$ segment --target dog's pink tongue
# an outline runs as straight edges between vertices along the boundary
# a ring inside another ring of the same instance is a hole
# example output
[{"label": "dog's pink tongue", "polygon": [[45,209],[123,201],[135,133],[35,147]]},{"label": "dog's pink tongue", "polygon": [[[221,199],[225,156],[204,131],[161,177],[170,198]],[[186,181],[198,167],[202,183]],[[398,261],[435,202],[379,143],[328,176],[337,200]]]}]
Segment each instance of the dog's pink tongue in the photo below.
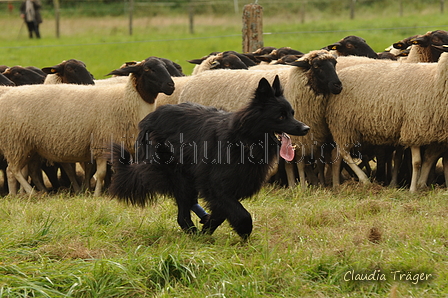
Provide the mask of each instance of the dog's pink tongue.
[{"label": "dog's pink tongue", "polygon": [[281,136],[281,141],[280,156],[287,161],[292,161],[294,158],[294,149],[292,145],[290,137],[286,134],[284,132]]}]

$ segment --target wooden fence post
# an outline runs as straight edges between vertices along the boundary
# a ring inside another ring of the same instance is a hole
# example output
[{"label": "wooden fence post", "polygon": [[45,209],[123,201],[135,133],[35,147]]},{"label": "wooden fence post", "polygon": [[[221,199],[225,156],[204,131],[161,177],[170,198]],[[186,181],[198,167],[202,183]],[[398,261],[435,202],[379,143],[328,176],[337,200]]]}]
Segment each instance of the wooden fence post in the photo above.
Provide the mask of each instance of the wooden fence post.
[{"label": "wooden fence post", "polygon": [[56,37],[59,38],[60,38],[60,5],[59,0],[53,0],[54,9],[55,13],[56,33]]},{"label": "wooden fence post", "polygon": [[262,6],[255,4],[246,4],[243,9],[243,26],[242,30],[243,40],[243,53],[253,52],[259,48],[263,47],[263,28],[262,24],[263,10]]},{"label": "wooden fence post", "polygon": [[192,0],[190,0],[189,3],[188,9],[189,15],[189,30],[190,34],[194,34],[194,6],[192,2]]},{"label": "wooden fence post", "polygon": [[350,19],[354,19],[355,17],[355,6],[356,0],[351,0],[350,9]]},{"label": "wooden fence post", "polygon": [[302,1],[301,4],[300,12],[301,22],[303,25],[305,22],[305,16],[306,6],[306,2],[304,1]]},{"label": "wooden fence post", "polygon": [[133,33],[133,18],[134,4],[134,0],[129,0],[129,35],[132,35]]},{"label": "wooden fence post", "polygon": [[440,0],[440,11],[442,15],[444,12],[444,0]]}]

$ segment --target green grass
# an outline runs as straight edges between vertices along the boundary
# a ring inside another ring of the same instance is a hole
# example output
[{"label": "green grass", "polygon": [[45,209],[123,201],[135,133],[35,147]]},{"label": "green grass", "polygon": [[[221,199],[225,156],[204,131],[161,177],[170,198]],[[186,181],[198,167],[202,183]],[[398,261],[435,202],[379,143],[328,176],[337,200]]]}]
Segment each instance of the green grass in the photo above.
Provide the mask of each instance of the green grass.
[{"label": "green grass", "polygon": [[[243,244],[226,223],[211,236],[191,236],[184,234],[176,224],[176,209],[172,200],[163,198],[155,205],[144,209],[124,205],[107,197],[75,196],[64,194],[49,196],[6,197],[0,201],[0,296],[6,297],[386,297],[393,291],[393,297],[446,297],[448,293],[448,275],[447,192],[442,188],[411,195],[407,190],[392,190],[374,185],[366,187],[348,183],[336,191],[317,188],[304,191],[297,189],[281,189],[268,185],[254,198],[243,203],[254,218],[254,231],[249,241]],[[371,274],[376,271],[385,276],[385,281],[352,281],[352,274]],[[426,273],[424,280],[399,280],[399,274],[409,274],[412,278]]]},{"label": "green grass", "polygon": [[[444,189],[433,189],[412,194],[404,189],[394,190],[373,185],[365,187],[352,183],[347,183],[337,189],[283,189],[267,186],[254,198],[243,203],[253,216],[254,230],[249,242],[243,243],[225,222],[212,236],[189,236],[182,233],[176,222],[176,208],[172,200],[163,198],[154,206],[144,209],[123,205],[107,197],[94,198],[89,195],[74,196],[70,194],[24,196],[19,198],[5,197],[0,200],[0,297],[344,297],[448,297],[448,192]],[[123,17],[87,18],[65,18],[62,22],[60,39],[54,38],[54,22],[47,17],[42,25],[42,40],[28,40],[19,18],[3,15],[0,19],[0,64],[46,67],[70,58],[82,59],[94,75],[100,78],[126,61],[143,59],[152,55],[169,58],[181,64],[188,75],[193,67],[186,60],[200,57],[214,51],[232,50],[241,51],[241,20],[239,16],[197,17],[193,36],[188,32],[188,19],[184,16],[171,17],[161,16],[135,19],[134,36],[127,35],[127,19]],[[305,52],[325,46],[351,34],[362,36],[378,52],[396,41],[414,34],[437,29],[448,30],[445,16],[436,11],[421,10],[418,14],[397,17],[395,13],[377,15],[361,14],[354,20],[348,20],[346,15],[335,15],[330,19],[317,13],[303,24],[292,14],[265,17],[264,25],[266,46],[289,46]],[[365,282],[350,280],[351,272],[355,275],[381,272],[387,280]],[[412,278],[421,273],[431,275],[428,281],[413,282],[399,279],[401,273]]]}]

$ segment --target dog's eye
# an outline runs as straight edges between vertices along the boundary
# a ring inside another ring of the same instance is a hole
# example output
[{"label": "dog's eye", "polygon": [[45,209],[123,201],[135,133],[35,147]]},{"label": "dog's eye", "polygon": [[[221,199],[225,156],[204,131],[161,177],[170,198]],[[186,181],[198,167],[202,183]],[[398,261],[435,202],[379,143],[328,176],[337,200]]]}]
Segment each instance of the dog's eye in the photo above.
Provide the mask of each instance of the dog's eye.
[{"label": "dog's eye", "polygon": [[279,120],[283,121],[286,117],[283,115],[282,114],[279,118]]}]

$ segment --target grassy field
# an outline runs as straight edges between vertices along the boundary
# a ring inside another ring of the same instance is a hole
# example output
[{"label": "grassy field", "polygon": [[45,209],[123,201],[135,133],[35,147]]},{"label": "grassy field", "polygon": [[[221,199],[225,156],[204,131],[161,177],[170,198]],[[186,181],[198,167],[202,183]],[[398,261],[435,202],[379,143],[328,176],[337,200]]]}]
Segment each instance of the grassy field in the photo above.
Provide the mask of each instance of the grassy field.
[{"label": "grassy field", "polygon": [[[176,222],[176,207],[171,199],[163,198],[154,206],[144,209],[123,205],[107,197],[94,198],[89,194],[75,196],[68,193],[1,198],[0,206],[0,297],[258,297],[448,297],[448,192],[440,187],[412,194],[405,189],[388,189],[373,184],[367,187],[349,181],[337,189],[283,189],[268,185],[254,198],[243,203],[253,217],[255,227],[249,242],[243,244],[226,223],[211,236],[189,236],[182,233]],[[61,39],[54,38],[54,21],[47,18],[42,26],[42,40],[29,40],[19,18],[5,15],[0,18],[0,64],[46,67],[70,58],[82,59],[94,75],[100,78],[126,61],[142,59],[152,55],[169,58],[181,64],[188,75],[194,67],[185,60],[200,57],[214,51],[232,50],[241,51],[241,17],[196,17],[194,36],[188,33],[188,20],[185,16],[140,18],[134,21],[134,36],[127,35],[127,18],[65,18],[61,23]],[[416,34],[437,29],[448,30],[447,17],[435,11],[422,11],[418,14],[400,18],[392,15],[361,15],[353,22],[338,15],[331,19],[319,16],[303,25],[294,15],[266,18],[264,22],[265,44],[271,46],[289,46],[305,52],[322,47],[349,35],[363,36],[376,51],[381,51],[395,41]]]},{"label": "grassy field", "polygon": [[[446,297],[448,293],[447,219],[448,205],[448,191],[439,189],[413,194],[405,190],[390,190],[373,185],[367,188],[348,182],[338,190],[314,189],[309,190],[285,189],[267,186],[254,198],[243,203],[254,218],[254,230],[249,242],[243,244],[226,223],[211,236],[189,236],[182,233],[176,223],[176,209],[172,200],[161,198],[157,205],[145,209],[125,206],[106,197],[72,196],[67,194],[14,198],[6,197],[0,201],[0,297],[9,297]],[[358,281],[366,277],[371,281]]]}]

